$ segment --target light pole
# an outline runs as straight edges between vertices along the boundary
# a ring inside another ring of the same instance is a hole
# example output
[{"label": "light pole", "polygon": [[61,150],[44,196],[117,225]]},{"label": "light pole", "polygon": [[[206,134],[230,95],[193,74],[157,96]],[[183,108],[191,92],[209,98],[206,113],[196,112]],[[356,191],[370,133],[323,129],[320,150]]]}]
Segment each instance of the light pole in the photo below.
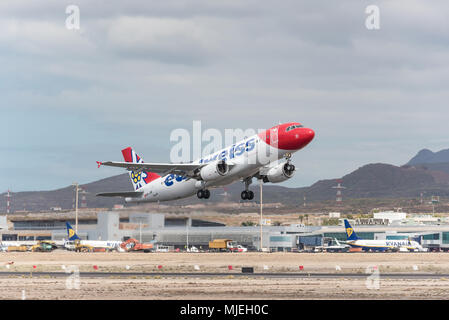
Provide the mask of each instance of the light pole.
[{"label": "light pole", "polygon": [[189,218],[187,218],[186,223],[186,251],[189,252],[189,227],[188,229],[189,223]]},{"label": "light pole", "polygon": [[75,186],[75,194],[76,192],[75,199],[75,233],[78,233],[77,226],[78,228],[78,198],[79,184],[76,182],[75,182],[71,185]]},{"label": "light pole", "polygon": [[142,243],[142,230],[141,225],[142,223],[139,219],[139,242]]},{"label": "light pole", "polygon": [[263,195],[262,197],[263,192],[262,188],[263,184],[263,180],[261,179],[259,180],[260,184],[260,248],[262,252],[263,250],[263,234],[262,230],[263,218]]}]

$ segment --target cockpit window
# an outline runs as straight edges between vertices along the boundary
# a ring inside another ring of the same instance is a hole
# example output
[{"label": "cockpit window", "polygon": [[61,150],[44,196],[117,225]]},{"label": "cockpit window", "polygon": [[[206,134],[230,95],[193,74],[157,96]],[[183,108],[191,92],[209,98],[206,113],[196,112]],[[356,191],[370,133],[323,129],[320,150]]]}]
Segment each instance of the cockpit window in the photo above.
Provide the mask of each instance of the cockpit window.
[{"label": "cockpit window", "polygon": [[302,125],[293,125],[291,126],[290,126],[286,128],[286,132],[288,132],[294,129],[299,128],[304,126]]}]

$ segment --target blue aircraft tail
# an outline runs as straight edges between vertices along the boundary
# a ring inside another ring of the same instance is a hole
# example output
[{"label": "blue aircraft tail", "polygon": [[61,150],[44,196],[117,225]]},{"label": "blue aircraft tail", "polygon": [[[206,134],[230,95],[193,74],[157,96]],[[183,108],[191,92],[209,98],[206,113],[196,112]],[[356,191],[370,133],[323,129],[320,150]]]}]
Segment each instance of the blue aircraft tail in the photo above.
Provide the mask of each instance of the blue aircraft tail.
[{"label": "blue aircraft tail", "polygon": [[68,235],[68,240],[72,241],[75,240],[81,240],[75,232],[75,231],[72,227],[67,221],[66,224]]},{"label": "blue aircraft tail", "polygon": [[358,238],[352,227],[349,223],[347,219],[344,220],[345,227],[347,238],[347,240],[357,240],[361,238]]}]

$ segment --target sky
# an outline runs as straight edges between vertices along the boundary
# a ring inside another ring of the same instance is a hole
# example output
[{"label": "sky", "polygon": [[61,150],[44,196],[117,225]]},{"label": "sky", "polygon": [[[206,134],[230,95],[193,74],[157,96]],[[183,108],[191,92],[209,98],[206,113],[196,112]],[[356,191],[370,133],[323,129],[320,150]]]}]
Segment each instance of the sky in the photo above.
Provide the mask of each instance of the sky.
[{"label": "sky", "polygon": [[[449,147],[449,26],[447,1],[391,0],[370,1],[286,0],[279,2],[255,0],[101,1],[43,1],[3,0],[0,4],[0,153],[0,193],[10,189],[14,191],[50,190],[65,187],[75,182],[86,183],[125,172],[117,168],[97,168],[96,160],[122,161],[120,149],[130,146],[147,162],[168,162],[171,148],[170,133],[179,128],[191,130],[193,121],[201,121],[202,129],[269,128],[281,122],[297,121],[315,130],[315,140],[292,157],[297,169],[294,177],[281,185],[293,187],[308,186],[321,179],[339,178],[368,163],[406,164],[422,147],[435,151]],[[79,29],[67,28],[67,6],[73,4],[79,8]],[[365,22],[371,16],[365,9],[374,3],[379,9],[379,29],[368,29]]]}]

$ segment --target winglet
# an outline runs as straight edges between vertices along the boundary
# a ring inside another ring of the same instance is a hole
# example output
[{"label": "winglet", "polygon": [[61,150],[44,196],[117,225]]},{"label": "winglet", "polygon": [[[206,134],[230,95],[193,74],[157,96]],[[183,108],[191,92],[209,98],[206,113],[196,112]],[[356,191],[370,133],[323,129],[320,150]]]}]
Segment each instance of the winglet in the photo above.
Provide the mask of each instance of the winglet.
[{"label": "winglet", "polygon": [[96,162],[98,166],[98,168],[100,168],[102,164],[102,162],[98,161],[96,161]]}]

